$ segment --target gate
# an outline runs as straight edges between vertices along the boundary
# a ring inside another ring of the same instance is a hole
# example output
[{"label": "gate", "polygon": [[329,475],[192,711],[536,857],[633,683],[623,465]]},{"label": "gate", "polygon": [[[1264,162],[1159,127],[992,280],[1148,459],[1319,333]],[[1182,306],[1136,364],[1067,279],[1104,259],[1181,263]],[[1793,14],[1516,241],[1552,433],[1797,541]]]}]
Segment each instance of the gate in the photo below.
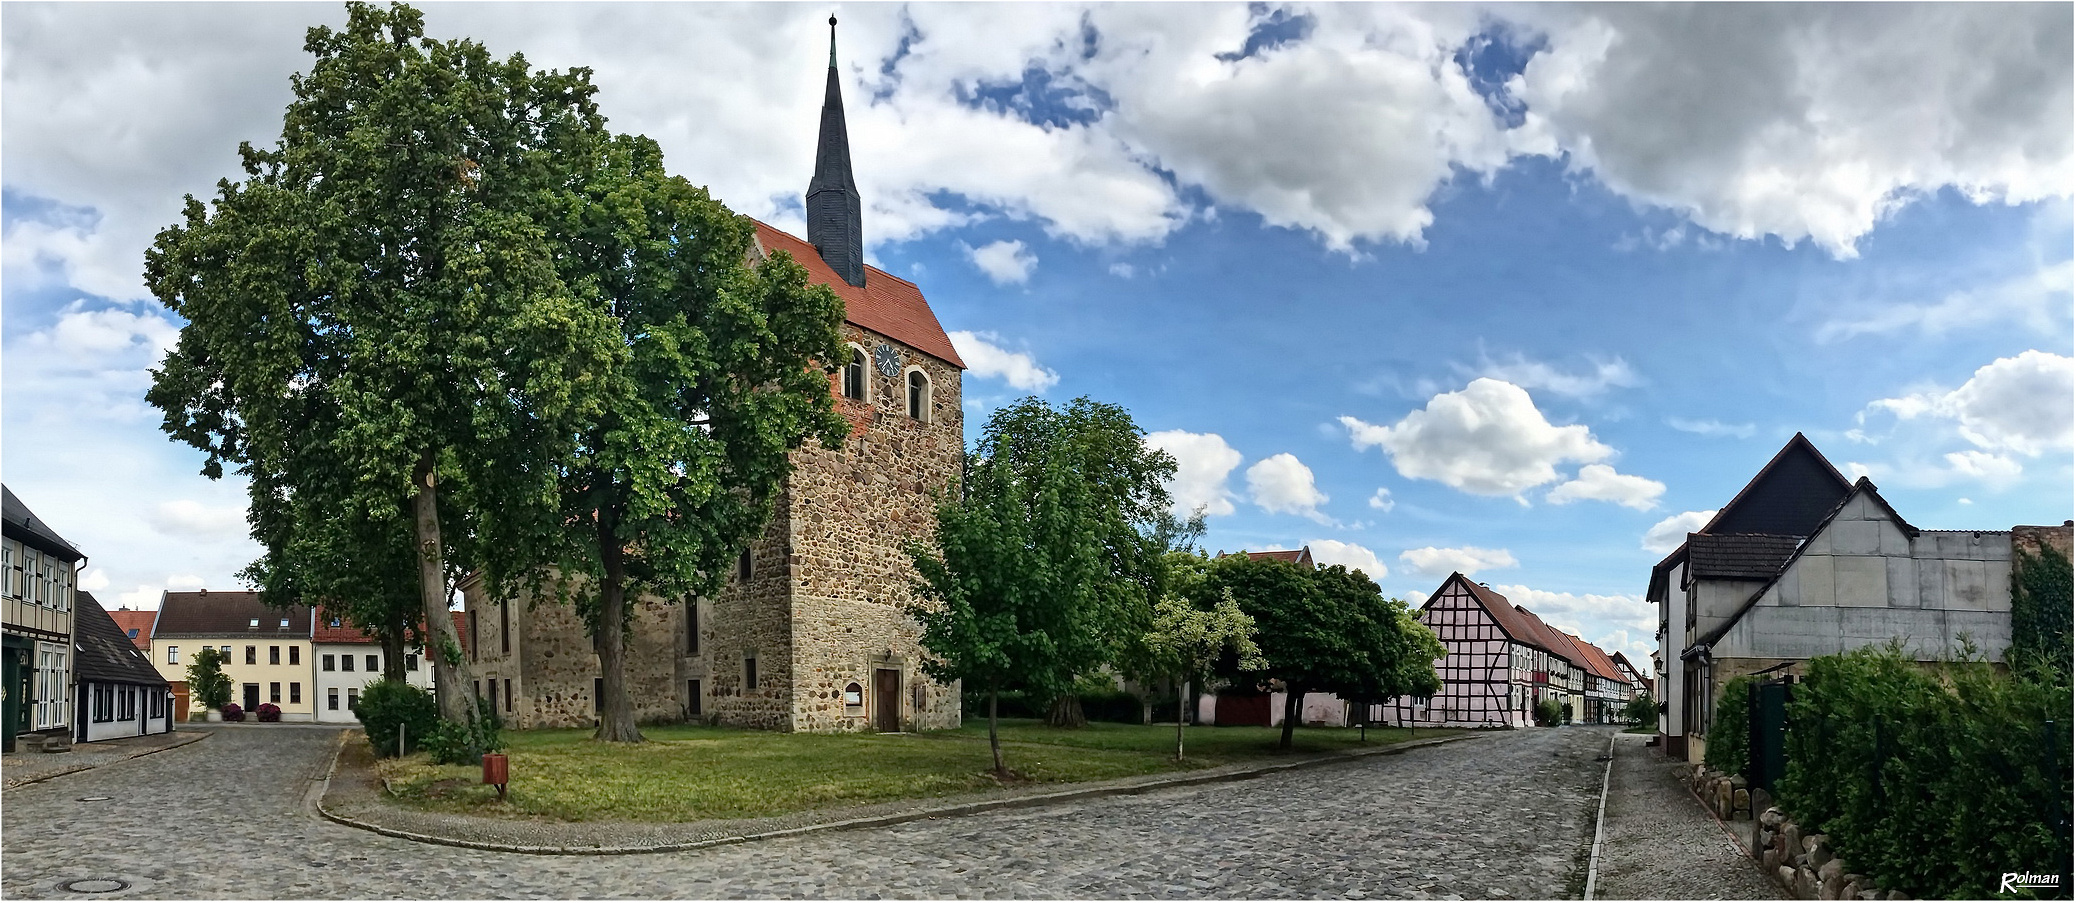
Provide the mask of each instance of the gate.
[{"label": "gate", "polygon": [[1745,776],[1750,787],[1773,794],[1776,780],[1783,776],[1786,762],[1786,705],[1792,698],[1793,675],[1783,675],[1780,679],[1755,682],[1748,686],[1748,772]]}]

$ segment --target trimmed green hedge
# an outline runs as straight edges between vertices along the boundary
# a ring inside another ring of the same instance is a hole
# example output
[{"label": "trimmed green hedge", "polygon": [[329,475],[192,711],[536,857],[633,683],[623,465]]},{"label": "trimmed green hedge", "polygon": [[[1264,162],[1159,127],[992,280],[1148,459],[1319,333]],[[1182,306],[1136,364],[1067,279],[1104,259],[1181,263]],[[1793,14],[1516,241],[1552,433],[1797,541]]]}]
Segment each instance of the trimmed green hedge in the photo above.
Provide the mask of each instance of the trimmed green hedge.
[{"label": "trimmed green hedge", "polygon": [[[2000,874],[2011,871],[2070,875],[2072,764],[2069,724],[2073,696],[2067,682],[2008,674],[1976,660],[1928,667],[1904,657],[1897,643],[1812,659],[1788,709],[1787,770],[1778,787],[1780,804],[1809,831],[1826,833],[1842,858],[1886,888],[1918,897],[1986,898],[1996,894]],[[2056,894],[2068,896],[2067,883]]]},{"label": "trimmed green hedge", "polygon": [[1708,767],[1726,774],[1745,774],[1749,758],[1749,688],[1754,681],[1750,675],[1742,675],[1726,681],[1716,702],[1712,723],[1707,734],[1704,762]]}]

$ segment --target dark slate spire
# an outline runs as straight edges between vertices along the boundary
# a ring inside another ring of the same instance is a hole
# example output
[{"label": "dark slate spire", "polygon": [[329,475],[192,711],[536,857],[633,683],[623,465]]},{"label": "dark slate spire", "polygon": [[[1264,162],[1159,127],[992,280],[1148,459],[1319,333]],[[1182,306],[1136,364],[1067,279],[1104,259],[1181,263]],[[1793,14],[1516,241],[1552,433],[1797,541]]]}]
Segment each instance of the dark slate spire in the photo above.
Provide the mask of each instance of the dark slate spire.
[{"label": "dark slate spire", "polygon": [[831,46],[824,105],[822,111],[814,172],[805,198],[807,240],[815,246],[823,260],[844,280],[855,287],[865,285],[863,256],[860,196],[854,183],[836,61],[835,38],[836,17],[830,16]]}]

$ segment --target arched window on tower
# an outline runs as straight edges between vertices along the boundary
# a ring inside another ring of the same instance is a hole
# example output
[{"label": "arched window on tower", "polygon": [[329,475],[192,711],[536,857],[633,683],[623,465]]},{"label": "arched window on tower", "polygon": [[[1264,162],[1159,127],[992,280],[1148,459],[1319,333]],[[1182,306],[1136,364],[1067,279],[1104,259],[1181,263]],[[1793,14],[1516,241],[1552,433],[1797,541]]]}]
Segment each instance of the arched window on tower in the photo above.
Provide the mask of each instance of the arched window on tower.
[{"label": "arched window on tower", "polygon": [[919,369],[909,370],[907,381],[907,412],[910,417],[928,423],[931,403],[931,386],[928,377]]},{"label": "arched window on tower", "polygon": [[863,350],[854,345],[848,347],[849,354],[848,361],[842,369],[842,394],[847,398],[863,401],[866,397],[866,359]]}]

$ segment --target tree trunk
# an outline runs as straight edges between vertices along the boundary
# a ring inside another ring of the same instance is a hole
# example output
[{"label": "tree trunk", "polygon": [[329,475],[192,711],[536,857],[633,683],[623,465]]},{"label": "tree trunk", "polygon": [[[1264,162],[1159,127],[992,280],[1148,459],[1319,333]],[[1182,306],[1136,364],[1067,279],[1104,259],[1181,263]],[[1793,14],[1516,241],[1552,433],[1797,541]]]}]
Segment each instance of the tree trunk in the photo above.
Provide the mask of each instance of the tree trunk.
[{"label": "tree trunk", "polygon": [[459,723],[472,723],[477,716],[477,701],[470,685],[473,677],[453,624],[443,571],[444,567],[436,495],[433,452],[428,451],[423,454],[414,474],[414,507],[416,534],[420,555],[421,598],[428,640],[427,658],[432,659],[436,697],[441,719]]},{"label": "tree trunk", "polygon": [[998,690],[992,684],[989,689],[989,705],[988,712],[989,740],[992,756],[994,773],[999,777],[1006,776],[999,742],[997,726],[998,718]]},{"label": "tree trunk", "polygon": [[388,620],[377,632],[379,641],[383,651],[383,680],[401,682],[407,679],[405,667],[406,644],[401,622],[401,613],[392,613]]},{"label": "tree trunk", "polygon": [[594,738],[605,742],[640,743],[643,738],[636,725],[626,681],[625,646],[626,609],[625,593],[626,575],[624,548],[618,539],[611,507],[609,502],[601,504],[596,520],[603,578],[598,589],[600,598],[593,633],[593,640],[601,671],[600,723]]},{"label": "tree trunk", "polygon": [[1080,728],[1086,726],[1087,720],[1078,696],[1073,694],[1063,694],[1053,700],[1047,716],[1048,726],[1063,728]]},{"label": "tree trunk", "polygon": [[1177,713],[1176,762],[1184,761],[1184,735],[1187,683],[1177,678],[1176,687],[1178,706]]},{"label": "tree trunk", "polygon": [[1303,691],[1294,687],[1287,687],[1284,718],[1278,750],[1290,750],[1292,746],[1294,728],[1301,712]]}]

